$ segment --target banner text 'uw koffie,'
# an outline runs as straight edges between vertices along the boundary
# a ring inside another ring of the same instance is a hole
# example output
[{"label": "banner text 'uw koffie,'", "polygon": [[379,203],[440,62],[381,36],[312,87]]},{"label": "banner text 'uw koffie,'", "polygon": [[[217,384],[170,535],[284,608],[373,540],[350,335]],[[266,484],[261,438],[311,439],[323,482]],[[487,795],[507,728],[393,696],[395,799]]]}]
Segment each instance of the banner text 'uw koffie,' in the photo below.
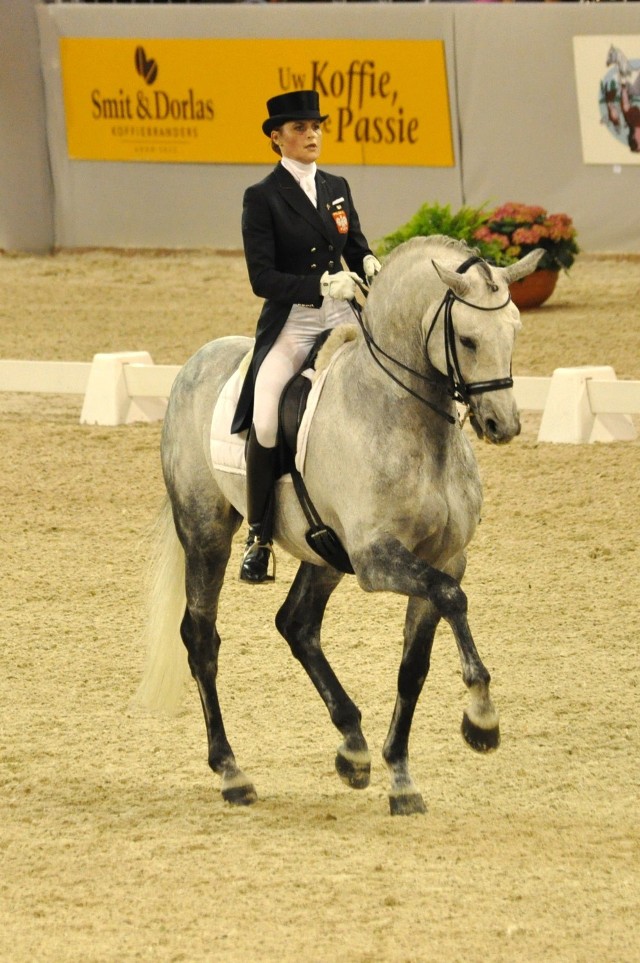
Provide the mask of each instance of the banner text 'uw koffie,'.
[{"label": "banner text 'uw koffie,'", "polygon": [[328,114],[321,161],[325,164],[385,166],[450,166],[454,164],[444,46],[442,41],[365,40],[169,39],[62,38],[60,43],[68,151],[72,159],[182,163],[271,164],[276,160],[261,129],[267,98],[299,89],[317,89],[323,114]]}]

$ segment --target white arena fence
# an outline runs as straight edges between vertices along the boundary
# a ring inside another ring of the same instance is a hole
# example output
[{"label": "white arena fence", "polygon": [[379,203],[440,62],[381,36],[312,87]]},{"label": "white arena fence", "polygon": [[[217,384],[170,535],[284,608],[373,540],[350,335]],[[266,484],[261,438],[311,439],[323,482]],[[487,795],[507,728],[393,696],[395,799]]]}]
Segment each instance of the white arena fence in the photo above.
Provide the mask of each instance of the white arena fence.
[{"label": "white arena fence", "polygon": [[[92,362],[71,362],[16,360],[0,360],[0,392],[70,394],[83,395],[80,424],[113,425],[162,420],[173,382],[180,369],[179,365],[155,365],[149,353],[137,351],[94,355]],[[555,369],[551,377],[514,377],[514,390],[517,404],[521,410],[543,412],[537,441],[568,443],[579,443],[636,440],[637,434],[632,417],[640,414],[640,381],[619,381],[611,365]]]}]

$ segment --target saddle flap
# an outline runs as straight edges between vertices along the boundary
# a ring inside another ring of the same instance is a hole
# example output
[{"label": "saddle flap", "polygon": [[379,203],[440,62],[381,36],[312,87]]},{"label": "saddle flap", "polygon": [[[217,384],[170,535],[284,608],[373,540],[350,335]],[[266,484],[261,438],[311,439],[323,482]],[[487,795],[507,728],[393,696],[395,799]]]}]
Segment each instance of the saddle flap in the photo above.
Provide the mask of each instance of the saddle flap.
[{"label": "saddle flap", "polygon": [[286,385],[282,393],[279,405],[279,440],[293,456],[297,449],[297,436],[312,385],[311,379],[302,373],[297,373]]},{"label": "saddle flap", "polygon": [[297,451],[298,434],[313,381],[304,373],[313,367],[319,351],[332,331],[328,329],[319,334],[311,350],[298,371],[286,384],[281,394],[278,412],[278,474],[282,475],[290,473],[292,464],[294,465]]}]

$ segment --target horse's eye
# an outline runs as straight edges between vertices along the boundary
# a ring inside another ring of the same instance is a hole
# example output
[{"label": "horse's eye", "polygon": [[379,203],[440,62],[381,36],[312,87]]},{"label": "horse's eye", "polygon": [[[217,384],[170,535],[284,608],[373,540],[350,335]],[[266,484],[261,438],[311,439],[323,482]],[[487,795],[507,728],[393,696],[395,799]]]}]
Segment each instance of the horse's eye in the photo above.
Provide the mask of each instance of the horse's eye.
[{"label": "horse's eye", "polygon": [[470,337],[460,336],[460,342],[462,346],[472,351],[476,351],[476,345],[474,341]]}]

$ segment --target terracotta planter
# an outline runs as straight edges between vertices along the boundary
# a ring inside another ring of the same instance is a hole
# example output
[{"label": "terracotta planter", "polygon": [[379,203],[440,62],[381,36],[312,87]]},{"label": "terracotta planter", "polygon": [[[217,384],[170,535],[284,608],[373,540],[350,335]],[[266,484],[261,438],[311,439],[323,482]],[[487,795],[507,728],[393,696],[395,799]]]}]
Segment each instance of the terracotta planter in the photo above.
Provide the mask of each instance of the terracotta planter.
[{"label": "terracotta planter", "polygon": [[559,271],[547,270],[538,270],[524,278],[511,284],[510,289],[512,300],[521,311],[537,307],[544,303],[554,291],[559,275]]}]

